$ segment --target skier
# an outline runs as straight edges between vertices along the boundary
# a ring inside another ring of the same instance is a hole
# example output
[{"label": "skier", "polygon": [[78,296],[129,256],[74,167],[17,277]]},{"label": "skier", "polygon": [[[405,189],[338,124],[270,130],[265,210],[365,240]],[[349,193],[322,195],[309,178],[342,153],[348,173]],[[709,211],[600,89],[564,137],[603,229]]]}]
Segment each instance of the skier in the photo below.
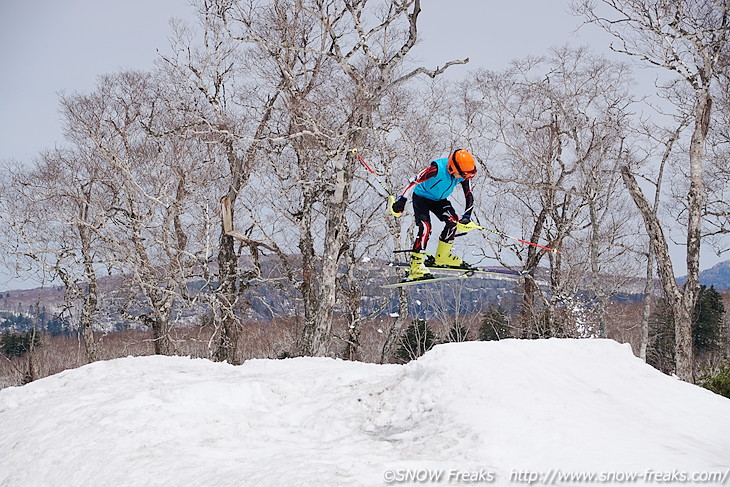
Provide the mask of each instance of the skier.
[{"label": "skier", "polygon": [[[392,201],[390,209],[394,216],[400,217],[405,208],[408,193],[413,189],[413,205],[414,215],[418,228],[418,234],[412,249],[408,280],[420,280],[433,278],[426,265],[427,256],[424,252],[432,229],[431,227],[430,212],[446,224],[440,236],[435,258],[428,256],[430,266],[439,267],[470,269],[470,265],[451,253],[458,223],[465,224],[470,223],[473,206],[473,197],[469,181],[477,172],[475,160],[472,154],[466,149],[457,149],[449,157],[435,160],[424,170],[411,180],[399,196]],[[460,182],[465,196],[465,210],[460,219],[448,198]]]}]

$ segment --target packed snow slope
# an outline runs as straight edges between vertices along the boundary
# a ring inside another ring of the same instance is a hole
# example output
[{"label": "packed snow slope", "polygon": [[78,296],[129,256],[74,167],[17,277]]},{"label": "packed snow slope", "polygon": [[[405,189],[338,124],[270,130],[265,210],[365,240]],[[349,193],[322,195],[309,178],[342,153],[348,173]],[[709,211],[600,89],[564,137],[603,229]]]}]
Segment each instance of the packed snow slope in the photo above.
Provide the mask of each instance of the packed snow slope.
[{"label": "packed snow slope", "polygon": [[635,484],[656,485],[658,475],[672,475],[708,485],[724,484],[730,464],[730,400],[664,375],[635,358],[628,347],[608,340],[556,340],[476,342],[440,345],[420,359],[405,365],[378,365],[319,358],[280,360],[252,360],[240,366],[179,357],[133,357],[89,364],[24,386],[0,391],[0,486],[328,486],[406,484],[482,485],[618,483],[633,475]]}]

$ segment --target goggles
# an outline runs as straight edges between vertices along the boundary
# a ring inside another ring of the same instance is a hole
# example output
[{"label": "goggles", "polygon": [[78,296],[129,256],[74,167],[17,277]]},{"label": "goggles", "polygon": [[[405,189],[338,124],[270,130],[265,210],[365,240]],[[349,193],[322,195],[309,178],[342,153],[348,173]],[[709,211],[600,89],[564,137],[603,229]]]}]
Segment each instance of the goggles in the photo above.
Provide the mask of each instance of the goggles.
[{"label": "goggles", "polygon": [[455,155],[457,151],[451,156],[451,161],[454,167],[462,178],[466,180],[473,178],[477,172],[476,165],[470,170],[464,171],[460,166]]}]

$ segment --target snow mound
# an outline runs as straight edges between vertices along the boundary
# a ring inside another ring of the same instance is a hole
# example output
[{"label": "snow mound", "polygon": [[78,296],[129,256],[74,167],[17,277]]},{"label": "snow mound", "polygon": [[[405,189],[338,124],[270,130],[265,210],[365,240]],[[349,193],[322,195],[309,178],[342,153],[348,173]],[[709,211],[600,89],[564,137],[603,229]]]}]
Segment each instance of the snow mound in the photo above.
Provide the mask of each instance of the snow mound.
[{"label": "snow mound", "polygon": [[521,483],[579,484],[560,477],[569,474],[601,475],[603,480],[622,480],[621,475],[638,475],[637,483],[655,484],[659,474],[694,475],[720,484],[728,478],[708,476],[728,472],[730,445],[730,400],[662,374],[635,358],[628,347],[606,340],[502,341],[440,345],[420,359],[405,365],[377,365],[318,358],[250,361],[238,366],[180,357],[137,357],[98,362],[23,386],[0,391],[0,486],[266,486],[271,485],[370,486],[421,481],[502,485]]}]

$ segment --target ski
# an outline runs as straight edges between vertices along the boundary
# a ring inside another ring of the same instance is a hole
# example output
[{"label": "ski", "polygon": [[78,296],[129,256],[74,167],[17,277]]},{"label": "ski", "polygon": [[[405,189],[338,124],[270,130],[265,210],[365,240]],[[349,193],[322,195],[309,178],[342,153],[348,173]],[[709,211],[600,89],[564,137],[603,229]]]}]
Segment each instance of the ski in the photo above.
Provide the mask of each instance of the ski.
[{"label": "ski", "polygon": [[[496,274],[506,276],[520,277],[530,273],[530,271],[524,271],[514,270],[502,267],[482,267],[460,268],[455,268],[432,266],[426,265],[426,266],[432,274],[445,273],[473,273]],[[391,262],[387,265],[395,267],[407,267],[411,264],[406,263]]]},{"label": "ski", "polygon": [[387,288],[393,288],[411,286],[436,282],[453,280],[471,277],[474,273],[469,270],[464,269],[458,274],[454,274],[421,279],[407,280],[391,283],[384,284],[380,287]]}]

